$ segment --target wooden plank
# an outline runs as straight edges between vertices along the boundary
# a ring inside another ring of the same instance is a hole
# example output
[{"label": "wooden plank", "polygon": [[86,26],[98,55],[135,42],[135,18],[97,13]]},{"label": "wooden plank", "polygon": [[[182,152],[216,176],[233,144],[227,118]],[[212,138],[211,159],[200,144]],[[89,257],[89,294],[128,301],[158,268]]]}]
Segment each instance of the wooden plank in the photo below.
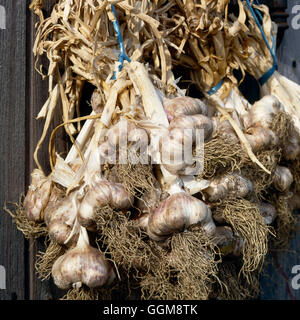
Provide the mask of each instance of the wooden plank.
[{"label": "wooden plank", "polygon": [[[0,290],[0,300],[9,299],[25,299],[27,295],[26,284],[26,274],[27,268],[25,255],[26,243],[23,236],[12,223],[12,219],[3,209],[4,203],[7,201],[17,202],[20,194],[24,192],[25,182],[25,112],[26,114],[25,105],[26,95],[25,91],[26,55],[26,2],[23,0],[2,0],[0,3],[1,7],[0,52],[0,85],[1,89],[0,100],[1,111],[0,114],[0,166],[1,170],[0,179],[0,263],[6,270],[6,279],[5,284],[6,290]],[[5,22],[3,19],[3,13],[5,13]]]},{"label": "wooden plank", "polygon": [[[295,299],[300,300],[300,290],[293,289],[292,284],[292,280],[295,274],[292,274],[292,268],[296,265],[300,265],[300,233],[298,232],[292,240],[289,251],[279,252],[277,254],[277,264],[268,266],[266,273],[262,278],[261,283],[262,291],[261,298],[271,300],[290,300]],[[300,44],[299,40],[300,30],[293,29],[292,23],[291,23],[295,16],[292,12],[292,8],[296,5],[300,5],[298,0],[290,0],[288,3],[288,11],[290,15],[288,22],[289,26],[289,29],[285,31],[283,40],[278,50],[279,72],[294,81],[300,84],[300,58],[299,54],[300,50]]]}]

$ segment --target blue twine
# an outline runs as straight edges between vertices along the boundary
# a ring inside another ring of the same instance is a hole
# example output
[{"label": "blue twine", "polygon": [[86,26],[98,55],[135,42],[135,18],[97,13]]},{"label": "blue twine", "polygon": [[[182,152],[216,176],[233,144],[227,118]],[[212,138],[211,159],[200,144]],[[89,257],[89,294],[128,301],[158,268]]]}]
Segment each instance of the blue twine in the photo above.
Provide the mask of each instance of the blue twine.
[{"label": "blue twine", "polygon": [[210,96],[216,93],[222,86],[224,82],[224,77],[221,81],[208,92],[208,96],[209,94]]},{"label": "blue twine", "polygon": [[[125,60],[129,62],[131,62],[131,60],[127,55],[125,52],[125,49],[121,32],[120,27],[118,22],[116,13],[115,8],[113,4],[111,4],[111,9],[113,13],[115,19],[113,22],[114,29],[117,37],[118,43],[120,48],[120,52],[118,61],[120,62],[119,69],[119,73],[123,68],[124,62]],[[112,80],[115,80],[116,78],[116,71],[114,71],[113,75]]]},{"label": "blue twine", "polygon": [[[252,7],[249,0],[246,0],[248,6],[251,13],[254,18],[257,25],[262,35],[263,39],[266,44],[269,51],[273,60],[273,66],[261,77],[258,80],[261,86],[262,86],[267,82],[277,69],[278,68],[276,56],[276,46],[275,41],[272,35],[271,36],[273,48],[273,51],[267,39],[261,24],[263,22],[263,18],[259,10]],[[255,0],[256,4],[260,5],[259,1]],[[259,17],[261,21],[261,23],[260,24]]]}]

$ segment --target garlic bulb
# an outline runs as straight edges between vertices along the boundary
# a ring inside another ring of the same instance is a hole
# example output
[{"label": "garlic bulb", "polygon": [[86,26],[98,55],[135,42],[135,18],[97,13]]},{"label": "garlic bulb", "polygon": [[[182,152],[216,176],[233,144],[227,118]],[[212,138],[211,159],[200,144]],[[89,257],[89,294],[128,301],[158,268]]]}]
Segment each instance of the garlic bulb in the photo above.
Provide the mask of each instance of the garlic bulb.
[{"label": "garlic bulb", "polygon": [[95,209],[103,206],[108,205],[116,209],[127,209],[131,207],[133,203],[133,196],[128,193],[122,185],[123,184],[111,182],[98,175],[95,175],[89,186],[87,191],[81,203],[79,208],[77,217],[80,224],[85,227],[93,229],[95,225],[94,216]]},{"label": "garlic bulb", "polygon": [[31,178],[32,180],[30,185],[26,196],[24,200],[24,207],[26,211],[26,214],[29,220],[35,221],[37,222],[42,220],[42,211],[46,206],[50,197],[52,181],[42,173],[39,169],[35,169],[31,174]]},{"label": "garlic bulb", "polygon": [[175,128],[165,135],[164,135],[160,141],[160,150],[161,162],[164,167],[171,173],[176,174],[180,172],[185,169],[188,165],[192,165],[193,161],[193,156],[192,152],[193,144],[193,134],[192,130],[184,130],[177,128]]},{"label": "garlic bulb", "polygon": [[203,129],[204,133],[204,141],[209,140],[207,139],[211,137],[213,130],[213,124],[211,120],[207,117],[203,115],[199,114],[200,115],[192,115],[190,116],[182,115],[175,118],[170,122],[169,130],[171,130],[175,128],[184,129],[193,129],[193,139],[195,139],[195,134],[194,130],[199,129]]},{"label": "garlic bulb", "polygon": [[102,287],[102,286],[111,284],[115,278],[115,274],[110,264],[99,250],[90,246],[88,236],[86,230],[81,226],[80,235],[76,247],[68,251],[56,260],[52,268],[52,276],[55,284],[62,289],[68,289],[72,287],[80,288],[84,284],[91,288]]},{"label": "garlic bulb", "polygon": [[290,137],[289,135],[288,141],[286,141],[286,143],[284,147],[284,158],[289,161],[293,161],[296,160],[300,153],[300,140],[296,131],[295,131],[293,135],[292,133]]},{"label": "garlic bulb", "polygon": [[204,141],[211,137],[213,130],[213,123],[208,117],[201,115],[195,115],[189,116],[183,115],[175,118],[171,121],[168,132],[166,132],[160,141],[160,147],[161,161],[164,167],[170,172],[174,174],[180,173],[184,173],[183,170],[188,167],[193,165],[195,161],[193,157],[193,147],[198,138],[201,138],[200,132],[198,136],[196,130],[202,129],[204,135],[203,137]]},{"label": "garlic bulb", "polygon": [[182,193],[174,194],[167,198],[166,200],[162,201],[155,211],[149,217],[147,230],[150,238],[156,241],[162,241],[164,240],[173,233],[182,231],[192,225],[200,224],[206,232],[210,235],[214,234],[216,226],[213,221],[210,210],[205,203],[183,192]]},{"label": "garlic bulb", "polygon": [[266,225],[270,225],[273,223],[277,216],[277,212],[275,207],[272,205],[268,203],[260,203],[258,206],[260,212],[263,218],[264,224]]},{"label": "garlic bulb", "polygon": [[238,198],[243,198],[249,195],[253,192],[253,186],[252,182],[244,177],[238,173],[231,173],[233,174],[228,174],[212,179],[210,185],[207,189],[203,190],[203,194],[204,194],[208,201],[213,202],[223,199]]},{"label": "garlic bulb", "polygon": [[175,118],[181,115],[191,115],[198,114],[207,115],[208,113],[208,108],[206,104],[200,100],[198,99],[187,97],[177,97],[173,99],[165,99],[163,105],[165,111],[167,115],[169,121],[171,121]]},{"label": "garlic bulb", "polygon": [[122,118],[119,122],[114,125],[107,131],[106,136],[107,140],[111,146],[117,146],[121,143],[121,139],[125,137],[127,142],[127,137],[129,132],[134,129],[136,128],[136,127],[133,122],[128,121]]},{"label": "garlic bulb", "polygon": [[107,162],[113,164],[118,163],[123,163],[129,160],[132,163],[145,163],[148,161],[147,154],[147,148],[149,144],[149,139],[147,131],[141,128],[137,127],[135,123],[128,121],[122,118],[119,122],[114,125],[108,130],[106,134],[105,141],[101,143],[98,149],[100,155],[101,163]]},{"label": "garlic bulb", "polygon": [[278,138],[273,131],[267,128],[259,127],[252,127],[248,129],[246,134],[245,135],[245,136],[250,144],[251,148],[252,148],[253,152],[256,152],[267,147],[269,148],[272,147],[276,146],[279,142]]},{"label": "garlic bulb", "polygon": [[[48,228],[49,236],[53,239],[59,244],[63,245],[69,237],[73,229],[76,217],[79,207],[79,203],[77,191],[73,193],[64,198],[57,202],[51,204],[47,206],[44,213],[45,217],[45,222]],[[78,235],[75,233],[70,242],[70,245],[72,245]]]},{"label": "garlic bulb", "polygon": [[293,176],[290,170],[286,167],[281,166],[277,166],[274,174],[274,178],[273,183],[276,189],[279,191],[283,192],[288,190],[292,184],[293,182]]},{"label": "garlic bulb", "polygon": [[257,127],[270,128],[275,115],[283,108],[279,100],[275,96],[271,95],[266,95],[261,99],[253,104],[251,108],[249,113],[244,117],[244,125],[246,129],[252,127]]}]

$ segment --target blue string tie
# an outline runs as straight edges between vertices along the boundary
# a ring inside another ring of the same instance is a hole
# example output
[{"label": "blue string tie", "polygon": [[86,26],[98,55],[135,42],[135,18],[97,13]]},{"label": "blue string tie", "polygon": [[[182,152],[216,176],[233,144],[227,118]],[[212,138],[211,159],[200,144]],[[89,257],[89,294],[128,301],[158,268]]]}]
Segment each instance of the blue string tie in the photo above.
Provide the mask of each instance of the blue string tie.
[{"label": "blue string tie", "polygon": [[[125,60],[129,62],[131,62],[131,60],[127,55],[125,51],[125,49],[121,32],[120,27],[118,22],[116,13],[114,5],[112,3],[111,8],[111,9],[115,19],[114,18],[113,24],[116,35],[118,42],[120,50],[119,58],[118,60],[120,64],[119,65],[119,72],[122,71],[124,63]],[[117,74],[115,70],[113,74],[112,80],[115,80]]]},{"label": "blue string tie", "polygon": [[[271,47],[264,32],[263,28],[261,24],[262,22],[263,24],[263,18],[260,11],[258,9],[254,9],[251,4],[249,0],[246,0],[249,9],[251,13],[254,18],[257,25],[262,35],[263,39],[266,44],[269,51],[273,60],[273,66],[262,76],[258,79],[259,82],[262,87],[271,77],[278,68],[278,66],[276,56],[276,44],[273,36],[271,34],[271,37],[273,49]],[[260,5],[259,1],[255,0],[256,4]]]},{"label": "blue string tie", "polygon": [[216,93],[222,86],[224,82],[224,77],[221,81],[208,92],[208,96],[209,94],[210,96]]}]

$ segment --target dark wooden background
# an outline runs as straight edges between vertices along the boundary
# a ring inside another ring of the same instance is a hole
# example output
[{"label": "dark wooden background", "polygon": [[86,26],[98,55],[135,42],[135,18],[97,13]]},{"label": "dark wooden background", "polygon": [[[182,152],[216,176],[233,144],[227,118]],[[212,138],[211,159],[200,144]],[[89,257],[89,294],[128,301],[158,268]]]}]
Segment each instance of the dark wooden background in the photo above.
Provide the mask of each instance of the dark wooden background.
[{"label": "dark wooden background", "polygon": [[[55,299],[59,294],[50,281],[41,282],[36,276],[34,269],[35,253],[42,248],[42,244],[24,240],[23,236],[12,223],[12,219],[2,208],[6,201],[16,202],[22,192],[26,191],[30,181],[30,173],[34,167],[32,155],[42,129],[42,122],[36,121],[35,117],[47,98],[47,84],[34,69],[34,61],[32,50],[37,19],[28,9],[31,0],[0,0],[0,5],[6,9],[6,29],[0,31],[0,164],[0,266],[4,266],[6,270],[6,290],[0,290],[0,300],[22,300],[26,299],[39,300]],[[300,299],[300,291],[293,290],[290,285],[292,277],[291,270],[293,266],[300,263],[300,236],[292,240],[290,252],[284,252],[278,255],[278,267],[270,267],[267,271],[267,275],[262,278],[262,299]],[[300,84],[300,47],[299,36],[300,30],[293,30],[290,23],[292,16],[289,21],[290,28],[286,32],[282,43],[278,51],[280,71]],[[40,156],[41,163],[47,163],[47,152],[41,151]],[[300,2],[294,0],[288,1],[290,13],[292,7]],[[48,11],[53,0],[46,0],[46,11]]]}]

